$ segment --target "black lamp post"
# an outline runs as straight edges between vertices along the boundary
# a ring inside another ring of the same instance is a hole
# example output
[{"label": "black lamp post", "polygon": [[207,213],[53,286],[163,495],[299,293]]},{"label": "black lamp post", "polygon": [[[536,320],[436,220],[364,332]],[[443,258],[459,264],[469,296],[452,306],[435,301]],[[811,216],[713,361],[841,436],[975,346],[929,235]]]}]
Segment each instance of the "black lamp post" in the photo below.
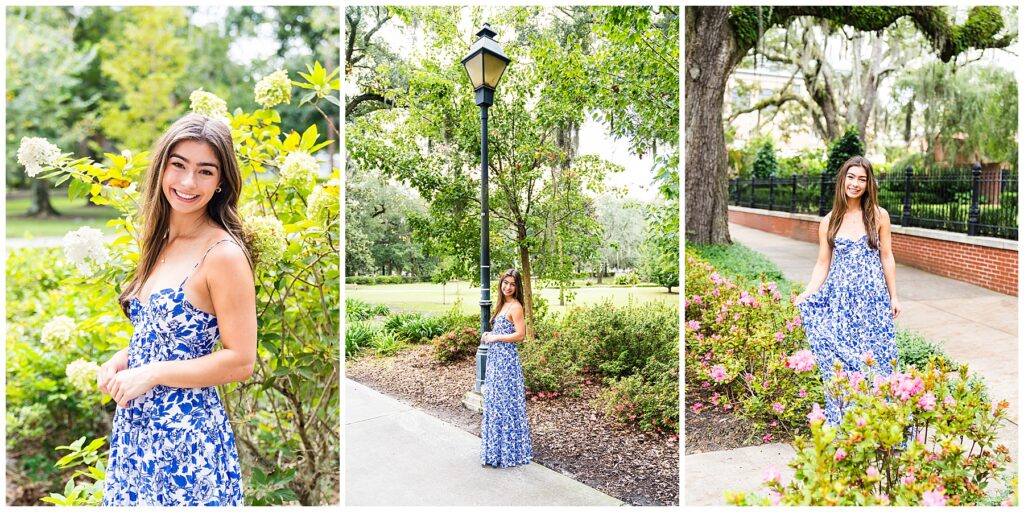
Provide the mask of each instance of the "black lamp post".
[{"label": "black lamp post", "polygon": [[[494,91],[510,60],[504,53],[501,47],[493,38],[497,35],[486,23],[477,34],[478,38],[465,58],[461,61],[465,68],[475,90],[477,104],[481,110],[481,244],[480,248],[481,334],[490,330],[490,266],[489,233],[488,170],[488,134],[487,129],[488,109],[494,102]],[[482,409],[481,389],[484,379],[487,351],[487,347],[482,338],[476,354],[476,380],[472,391],[466,401],[468,407]]]}]

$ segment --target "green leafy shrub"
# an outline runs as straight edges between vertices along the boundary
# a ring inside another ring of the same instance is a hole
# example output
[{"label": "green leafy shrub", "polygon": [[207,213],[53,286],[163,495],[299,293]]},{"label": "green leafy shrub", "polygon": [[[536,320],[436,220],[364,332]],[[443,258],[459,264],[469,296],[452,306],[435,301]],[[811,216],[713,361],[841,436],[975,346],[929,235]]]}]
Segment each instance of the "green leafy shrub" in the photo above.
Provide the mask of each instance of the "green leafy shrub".
[{"label": "green leafy shrub", "polygon": [[925,367],[933,356],[938,358],[940,362],[948,366],[955,365],[953,361],[949,359],[941,347],[937,344],[930,342],[921,336],[904,330],[897,330],[895,339],[895,343],[897,347],[899,368],[904,369],[912,365],[921,368]]},{"label": "green leafy shrub", "polygon": [[421,315],[417,313],[399,313],[388,316],[383,325],[384,329],[395,331],[399,329],[408,322],[421,317]]},{"label": "green leafy shrub", "polygon": [[346,321],[362,321],[371,317],[372,313],[370,305],[363,300],[352,298],[346,298],[345,302],[346,312]]},{"label": "green leafy shrub", "polygon": [[444,362],[452,362],[463,358],[474,353],[480,342],[480,335],[479,330],[471,327],[462,327],[462,328],[444,333],[436,337],[432,341],[432,353],[437,360]]},{"label": "green leafy shrub", "polygon": [[566,333],[561,327],[560,323],[556,321],[539,326],[533,337],[529,338],[519,346],[521,361],[526,389],[530,392],[547,392],[570,393],[577,388],[584,365],[579,356],[580,350],[577,340]]},{"label": "green leafy shrub", "polygon": [[445,332],[445,325],[442,317],[436,316],[419,316],[408,321],[397,329],[397,333],[407,341],[411,343],[424,343],[429,341]]},{"label": "green leafy shrub", "polygon": [[781,293],[786,296],[790,290],[790,285],[781,270],[773,262],[763,255],[739,243],[734,243],[730,245],[709,245],[687,244],[687,250],[693,250],[695,254],[715,267],[720,273],[728,275],[738,281],[738,285],[746,286],[755,285],[763,281],[776,282]]},{"label": "green leafy shrub", "polygon": [[405,342],[393,331],[385,329],[381,329],[373,333],[369,344],[379,356],[390,356],[405,348]]},{"label": "green leafy shrub", "polygon": [[817,407],[810,415],[810,437],[795,440],[797,453],[789,465],[797,470],[792,482],[782,483],[777,470],[771,467],[765,477],[769,492],[768,498],[752,494],[731,494],[728,501],[738,505],[771,504],[812,506],[875,505],[917,506],[960,506],[984,504],[991,498],[986,489],[1002,476],[1011,461],[1007,447],[994,443],[1000,424],[1006,416],[1007,401],[994,406],[981,398],[966,383],[967,367],[961,366],[958,380],[950,379],[945,369],[931,362],[926,368],[874,379],[852,379],[853,373],[836,376],[835,385],[852,404],[837,427],[824,425],[824,416]]},{"label": "green leafy shrub", "polygon": [[849,125],[843,135],[830,146],[828,160],[825,171],[831,177],[836,175],[843,164],[850,158],[854,156],[863,156],[866,152],[858,130],[856,126]]},{"label": "green leafy shrub", "polygon": [[376,305],[371,305],[370,309],[370,313],[374,316],[386,316],[390,314],[390,308],[385,304],[374,304]]},{"label": "green leafy shrub", "polygon": [[753,175],[755,179],[767,179],[778,174],[778,164],[776,158],[774,145],[769,138],[758,150],[753,165]]},{"label": "green leafy shrub", "polygon": [[621,285],[625,286],[638,284],[640,282],[640,278],[636,272],[626,272],[624,273],[616,274],[613,282],[616,285]]},{"label": "green leafy shrub", "polygon": [[585,366],[595,369],[605,375],[614,377],[630,375],[642,369],[650,359],[678,361],[678,309],[672,305],[658,301],[653,301],[642,303],[631,300],[624,306],[614,305],[609,299],[586,307],[572,309],[561,319],[567,336],[572,338],[577,346],[581,347],[579,356]]},{"label": "green leafy shrub", "polygon": [[362,349],[368,346],[374,334],[374,330],[367,326],[365,323],[357,321],[349,321],[346,325],[345,343],[346,351],[346,357],[356,356]]},{"label": "green leafy shrub", "polygon": [[[77,468],[68,481],[62,493],[52,493],[47,497],[40,500],[60,506],[96,506],[101,505],[105,478],[105,467],[104,462],[109,458],[109,451],[99,452],[106,444],[106,437],[93,440],[86,446],[86,437],[82,437],[69,445],[57,447],[57,450],[70,451],[55,464],[59,468]],[[85,480],[77,481],[77,479],[84,476]]]},{"label": "green leafy shrub", "polygon": [[605,414],[620,423],[634,426],[642,431],[654,430],[660,433],[672,432],[677,433],[679,429],[679,385],[678,364],[674,361],[661,361],[651,359],[641,372],[612,381],[609,389],[602,394],[600,398],[604,405]]}]

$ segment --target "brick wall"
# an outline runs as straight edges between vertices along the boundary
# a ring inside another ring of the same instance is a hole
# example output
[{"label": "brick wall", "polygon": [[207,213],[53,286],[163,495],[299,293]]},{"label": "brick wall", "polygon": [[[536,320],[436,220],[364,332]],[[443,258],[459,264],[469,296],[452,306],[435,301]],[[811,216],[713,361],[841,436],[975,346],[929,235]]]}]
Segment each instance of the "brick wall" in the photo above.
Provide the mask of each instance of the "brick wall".
[{"label": "brick wall", "polygon": [[[1018,257],[1017,242],[967,236],[960,234],[915,228],[904,228],[893,226],[892,244],[894,256],[897,262],[943,276],[977,285],[1002,293],[1014,296],[1018,295]],[[817,243],[818,216],[770,212],[760,213],[749,209],[730,207],[729,222],[796,239]]]}]

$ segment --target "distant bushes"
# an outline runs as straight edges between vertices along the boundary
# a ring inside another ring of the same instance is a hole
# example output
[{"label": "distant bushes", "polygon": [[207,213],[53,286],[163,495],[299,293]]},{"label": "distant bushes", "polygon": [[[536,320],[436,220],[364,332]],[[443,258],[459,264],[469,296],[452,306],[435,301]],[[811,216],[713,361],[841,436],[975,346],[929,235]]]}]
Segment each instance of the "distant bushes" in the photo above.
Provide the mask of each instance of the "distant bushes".
[{"label": "distant bushes", "polygon": [[431,282],[430,276],[413,276],[391,275],[381,275],[379,276],[346,276],[346,284],[363,285],[396,284],[404,284],[426,282]]}]

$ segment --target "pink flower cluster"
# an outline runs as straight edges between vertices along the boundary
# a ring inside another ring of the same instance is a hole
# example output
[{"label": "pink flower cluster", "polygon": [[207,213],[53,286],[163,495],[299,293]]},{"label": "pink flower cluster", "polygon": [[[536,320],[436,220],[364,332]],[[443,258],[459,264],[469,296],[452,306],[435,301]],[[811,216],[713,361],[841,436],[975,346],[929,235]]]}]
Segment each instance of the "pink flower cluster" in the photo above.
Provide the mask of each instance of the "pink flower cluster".
[{"label": "pink flower cluster", "polygon": [[941,507],[946,505],[947,499],[944,494],[944,486],[940,486],[932,491],[926,491],[922,494],[921,505],[926,506],[934,506]]},{"label": "pink flower cluster", "polygon": [[812,412],[808,413],[807,417],[810,423],[812,424],[824,422],[826,418],[823,411],[817,402],[812,405]]},{"label": "pink flower cluster", "polygon": [[926,392],[919,400],[917,405],[926,411],[931,411],[935,409],[936,403],[936,399],[934,395],[930,392]]},{"label": "pink flower cluster", "polygon": [[815,362],[813,354],[808,350],[800,350],[789,357],[785,367],[794,369],[794,371],[798,373],[811,370],[814,368]]},{"label": "pink flower cluster", "polygon": [[906,400],[924,390],[924,384],[920,377],[914,375],[909,373],[894,373],[891,378],[893,394],[902,400]]},{"label": "pink flower cluster", "polygon": [[739,300],[738,299],[739,304],[756,308],[758,304],[757,300],[746,291],[742,291]]},{"label": "pink flower cluster", "polygon": [[696,320],[691,320],[687,322],[687,327],[695,331],[700,329],[700,323]]},{"label": "pink flower cluster", "polygon": [[728,380],[727,370],[721,365],[717,365],[711,368],[710,376],[714,380],[720,383]]}]

